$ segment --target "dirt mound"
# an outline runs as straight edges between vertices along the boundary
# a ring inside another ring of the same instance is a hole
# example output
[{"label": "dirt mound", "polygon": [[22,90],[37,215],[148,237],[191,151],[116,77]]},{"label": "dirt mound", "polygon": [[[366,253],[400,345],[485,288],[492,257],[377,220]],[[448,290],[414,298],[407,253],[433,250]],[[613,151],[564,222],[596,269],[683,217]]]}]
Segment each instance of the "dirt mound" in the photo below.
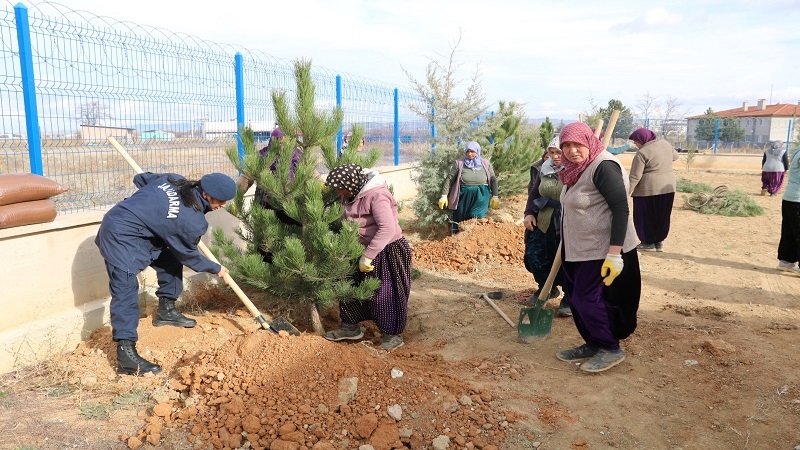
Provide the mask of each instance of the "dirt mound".
[{"label": "dirt mound", "polygon": [[454,235],[447,237],[440,241],[422,241],[414,245],[414,264],[416,268],[438,271],[450,271],[460,273],[472,273],[477,271],[479,266],[486,264],[493,264],[522,265],[524,250],[524,226],[495,221],[491,218],[465,220],[459,224],[460,232]]},{"label": "dirt mound", "polygon": [[[412,344],[392,352],[382,350],[372,342],[380,336],[370,325],[366,331],[373,339],[358,343],[333,343],[315,335],[281,336],[253,328],[246,320],[236,326],[250,326],[251,330],[233,336],[221,317],[201,317],[197,331],[167,328],[179,336],[156,340],[164,347],[138,345],[142,354],[165,366],[168,376],[120,377],[120,383],[144,386],[149,390],[160,391],[151,397],[155,406],[148,410],[145,426],[136,433],[119,437],[132,449],[154,444],[176,449],[193,444],[195,448],[310,449],[354,448],[368,443],[377,449],[430,447],[435,439],[446,439],[462,447],[471,443],[475,448],[496,449],[519,416],[502,408],[490,390],[473,387],[452,375],[455,363],[448,363],[439,355],[416,351]],[[108,328],[97,332],[72,355],[72,365],[105,381],[114,379],[112,349]],[[164,332],[142,320],[139,334],[148,335]],[[473,365],[483,369],[494,364],[477,361]]]}]

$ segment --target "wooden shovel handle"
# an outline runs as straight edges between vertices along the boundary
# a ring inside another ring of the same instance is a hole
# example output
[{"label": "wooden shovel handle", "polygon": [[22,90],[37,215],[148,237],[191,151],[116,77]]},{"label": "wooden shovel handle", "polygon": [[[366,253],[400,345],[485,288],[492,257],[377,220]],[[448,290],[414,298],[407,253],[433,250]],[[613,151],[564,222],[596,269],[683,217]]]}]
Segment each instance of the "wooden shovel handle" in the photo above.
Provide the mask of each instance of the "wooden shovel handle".
[{"label": "wooden shovel handle", "polygon": [[547,302],[551,290],[554,283],[555,278],[560,268],[561,264],[561,256],[562,244],[560,240],[557,248],[555,257],[551,267],[550,273],[549,273],[545,283],[540,292],[538,299],[543,302]]},{"label": "wooden shovel handle", "polygon": [[[269,326],[257,308],[231,277],[228,273],[223,278],[226,284],[230,287],[252,315],[264,329],[269,329]],[[108,137],[108,140],[112,145],[137,173],[143,173],[143,170],[122,146],[114,137]],[[198,241],[198,249],[210,260],[221,265],[215,256],[202,241]]]}]

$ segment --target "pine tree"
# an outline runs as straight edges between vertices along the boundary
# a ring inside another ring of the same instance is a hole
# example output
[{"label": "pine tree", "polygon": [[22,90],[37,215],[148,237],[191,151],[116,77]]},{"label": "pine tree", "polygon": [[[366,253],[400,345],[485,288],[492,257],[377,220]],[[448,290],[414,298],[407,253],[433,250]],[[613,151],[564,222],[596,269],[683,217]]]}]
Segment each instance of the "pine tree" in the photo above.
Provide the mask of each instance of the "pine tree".
[{"label": "pine tree", "polygon": [[[230,159],[241,172],[255,180],[269,195],[269,204],[283,211],[300,226],[288,225],[277,219],[274,209],[263,208],[258,200],[251,203],[249,210],[244,208],[243,192],[239,191],[229,211],[236,212],[241,221],[239,236],[247,243],[244,251],[220,230],[215,230],[214,242],[234,278],[271,294],[291,305],[308,305],[313,329],[318,333],[323,332],[318,310],[332,306],[341,301],[368,300],[379,285],[379,279],[369,279],[357,286],[352,283],[351,275],[357,268],[357,260],[364,251],[358,239],[357,224],[341,220],[343,211],[336,193],[325,188],[316,173],[319,149],[329,170],[340,163],[354,162],[370,168],[381,155],[376,151],[360,154],[353,148],[347,149],[337,158],[333,139],[341,128],[343,113],[338,107],[330,111],[318,111],[315,107],[315,86],[312,80],[310,61],[295,61],[294,68],[297,89],[292,105],[285,91],[273,91],[271,95],[279,127],[287,133],[280,146],[264,156],[260,155],[253,142],[252,132],[244,129],[241,134],[245,157],[241,159],[235,146],[227,150]],[[292,153],[297,146],[303,151],[293,179],[289,179]],[[361,139],[364,127],[355,127],[354,138]],[[268,168],[275,159],[277,149],[277,170],[273,172]],[[263,252],[272,254],[271,264],[264,261]]]},{"label": "pine tree", "polygon": [[513,195],[525,192],[530,179],[528,168],[543,154],[543,148],[538,146],[536,141],[538,134],[529,132],[522,124],[525,119],[521,106],[512,101],[507,105],[500,100],[495,117],[499,119],[499,125],[492,130],[487,138],[480,143],[490,157],[491,163],[498,181],[499,192],[503,195]]}]

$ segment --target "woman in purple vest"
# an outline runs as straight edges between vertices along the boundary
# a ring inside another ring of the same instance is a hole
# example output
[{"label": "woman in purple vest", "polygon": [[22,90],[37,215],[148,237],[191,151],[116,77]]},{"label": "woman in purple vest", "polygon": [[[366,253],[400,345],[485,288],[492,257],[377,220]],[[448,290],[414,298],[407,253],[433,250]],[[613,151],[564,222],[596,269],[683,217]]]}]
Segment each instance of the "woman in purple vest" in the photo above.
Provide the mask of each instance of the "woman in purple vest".
[{"label": "woman in purple vest", "polygon": [[451,232],[453,234],[458,233],[458,222],[474,218],[484,218],[489,207],[493,209],[499,208],[498,186],[494,171],[489,161],[480,157],[480,146],[476,141],[471,141],[466,144],[465,157],[455,161],[444,184],[438,204],[439,209],[449,208],[453,213]]}]

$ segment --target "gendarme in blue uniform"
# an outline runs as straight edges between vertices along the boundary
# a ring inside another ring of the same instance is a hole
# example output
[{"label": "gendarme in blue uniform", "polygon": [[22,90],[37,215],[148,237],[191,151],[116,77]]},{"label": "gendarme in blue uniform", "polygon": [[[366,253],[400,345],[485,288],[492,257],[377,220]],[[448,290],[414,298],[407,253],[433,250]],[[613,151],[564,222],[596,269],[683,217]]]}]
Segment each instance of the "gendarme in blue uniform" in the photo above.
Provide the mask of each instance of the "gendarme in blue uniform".
[{"label": "gendarme in blue uniform", "polygon": [[195,188],[194,193],[204,210],[198,211],[182,202],[177,189],[168,179],[184,179],[178,174],[143,173],[134,176],[134,184],[140,189],[110,209],[102,220],[95,242],[106,262],[112,299],[111,308],[111,322],[114,340],[138,341],[137,329],[139,317],[138,294],[139,287],[137,275],[150,265],[156,271],[159,287],[155,294],[160,298],[176,299],[183,291],[182,274],[184,265],[197,272],[219,273],[221,266],[205,257],[198,249],[197,244],[209,227],[204,215],[211,210],[210,204],[203,198],[201,188]]}]

